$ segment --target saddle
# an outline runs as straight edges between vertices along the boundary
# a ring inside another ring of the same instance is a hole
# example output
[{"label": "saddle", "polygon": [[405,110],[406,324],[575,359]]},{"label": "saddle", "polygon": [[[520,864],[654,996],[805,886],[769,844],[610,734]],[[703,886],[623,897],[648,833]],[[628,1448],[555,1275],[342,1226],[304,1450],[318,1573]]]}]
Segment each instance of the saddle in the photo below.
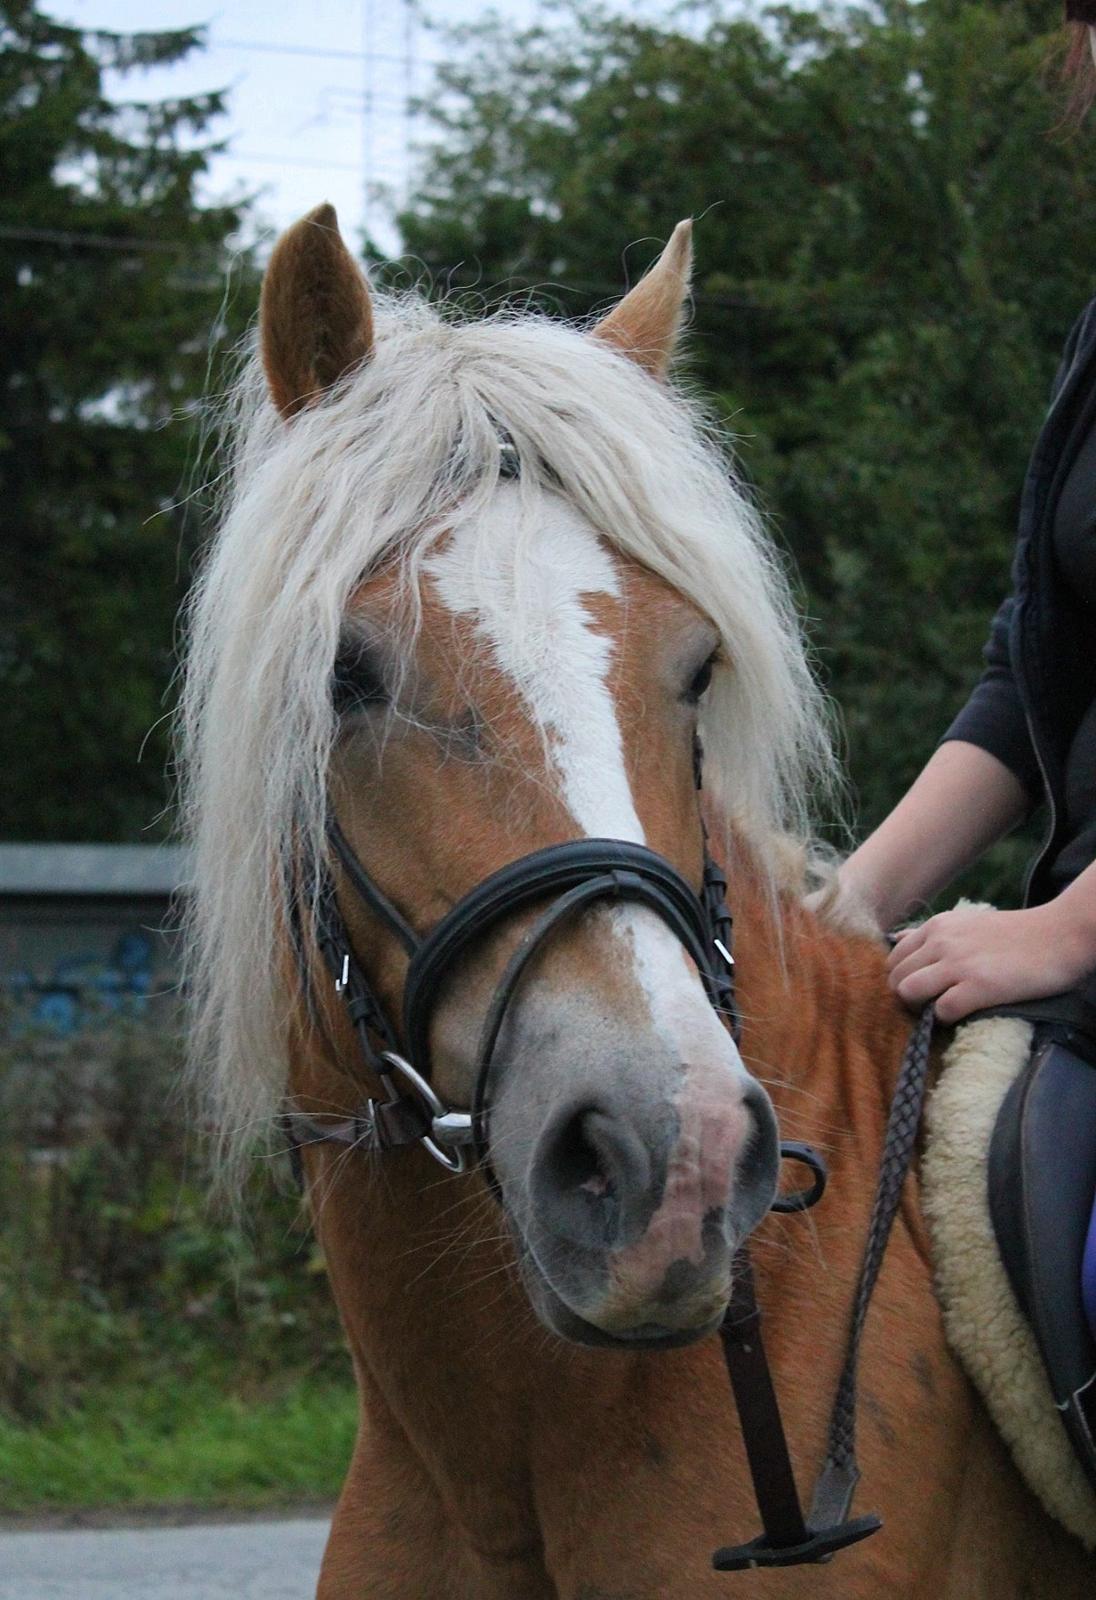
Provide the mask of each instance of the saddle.
[{"label": "saddle", "polygon": [[1074,1452],[1094,1491],[1096,1487],[1096,1344],[1082,1295],[1082,1266],[1096,1191],[1096,1016],[1081,996],[1069,995],[997,1009],[991,1014],[1019,1016],[1035,1025],[1029,1060],[1004,1095],[992,1134],[987,1166],[989,1212],[1000,1256],[1014,1294],[1034,1336],[1056,1406]]},{"label": "saddle", "polygon": [[1096,1066],[1088,1066],[1073,1022],[1039,1004],[1003,1008],[960,1023],[947,1046],[926,1112],[921,1172],[924,1212],[930,1231],[936,1287],[949,1344],[961,1362],[1029,1487],[1047,1510],[1089,1550],[1096,1550],[1096,1353],[1081,1302],[1080,1261],[1096,1183]]}]

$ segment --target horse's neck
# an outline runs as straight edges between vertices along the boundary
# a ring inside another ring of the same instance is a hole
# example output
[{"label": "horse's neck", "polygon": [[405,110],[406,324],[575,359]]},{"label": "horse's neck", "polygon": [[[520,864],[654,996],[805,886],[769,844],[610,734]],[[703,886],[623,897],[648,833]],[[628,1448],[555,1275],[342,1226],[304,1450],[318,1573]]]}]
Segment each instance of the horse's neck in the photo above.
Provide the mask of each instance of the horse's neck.
[{"label": "horse's neck", "polygon": [[792,898],[781,898],[775,913],[749,869],[735,875],[730,895],[735,911],[738,995],[743,1018],[743,1053],[749,1068],[766,1084],[778,1109],[783,1132],[790,1137],[824,1141],[837,1133],[866,1157],[866,1176],[878,1157],[894,1080],[911,1020],[886,984],[886,950],[882,940],[845,932],[820,920]]},{"label": "horse's neck", "polygon": [[[731,900],[735,908],[736,972],[743,1025],[742,1050],[747,1067],[764,1083],[773,1098],[783,1136],[813,1144],[825,1156],[843,1220],[867,1214],[875,1188],[890,1101],[912,1020],[886,983],[886,948],[881,940],[830,926],[787,896],[780,900],[775,914],[749,868],[732,875]],[[914,1183],[908,1190],[905,1205],[906,1229],[920,1248],[925,1246]],[[793,1216],[781,1226],[784,1236],[797,1239],[825,1226],[823,1212],[836,1210],[831,1202],[811,1225]],[[843,1238],[862,1249],[863,1230],[843,1228]],[[762,1277],[771,1261],[762,1248],[758,1254]],[[840,1261],[842,1280],[855,1268]]]}]

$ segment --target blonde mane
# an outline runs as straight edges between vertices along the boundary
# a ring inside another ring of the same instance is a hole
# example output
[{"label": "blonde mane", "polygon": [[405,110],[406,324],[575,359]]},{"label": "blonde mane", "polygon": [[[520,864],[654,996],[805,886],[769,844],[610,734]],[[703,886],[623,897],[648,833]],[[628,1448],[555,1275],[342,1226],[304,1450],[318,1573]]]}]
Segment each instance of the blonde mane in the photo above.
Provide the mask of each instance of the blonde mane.
[{"label": "blonde mane", "polygon": [[184,820],[195,858],[187,926],[193,1062],[220,1137],[226,1176],[238,1179],[251,1149],[268,1139],[286,1089],[288,1020],[294,1007],[284,956],[295,865],[324,855],[327,771],[334,733],[329,681],[345,607],[362,577],[382,559],[397,565],[413,598],[421,564],[443,527],[479,517],[497,485],[500,427],[510,435],[520,458],[523,513],[512,533],[520,565],[523,529],[544,492],[562,493],[616,549],[656,572],[697,604],[720,630],[725,656],[704,706],[705,789],[712,807],[750,840],[766,871],[778,873],[778,853],[765,843],[779,835],[809,837],[811,798],[831,786],[835,770],[825,704],[809,669],[785,574],[699,408],[672,387],[655,382],[624,356],[576,329],[528,316],[461,324],[419,300],[375,297],[376,353],[320,403],[284,423],[268,397],[257,356],[248,361],[232,401],[232,463],[220,526],[190,606],[181,731]]}]

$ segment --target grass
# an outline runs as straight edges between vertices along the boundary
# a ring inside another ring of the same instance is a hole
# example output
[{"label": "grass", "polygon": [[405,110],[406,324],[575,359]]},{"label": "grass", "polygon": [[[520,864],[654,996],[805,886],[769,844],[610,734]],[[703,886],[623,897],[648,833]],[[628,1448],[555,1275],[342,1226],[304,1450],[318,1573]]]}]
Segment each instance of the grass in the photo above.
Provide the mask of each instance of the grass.
[{"label": "grass", "polygon": [[309,1376],[247,1395],[227,1393],[208,1379],[179,1381],[164,1377],[144,1384],[114,1385],[86,1393],[78,1410],[30,1427],[0,1416],[0,1511],[15,1513],[98,1508],[199,1507],[261,1508],[302,1501],[329,1501],[336,1497],[349,1461],[356,1425],[356,1395],[351,1383]]}]

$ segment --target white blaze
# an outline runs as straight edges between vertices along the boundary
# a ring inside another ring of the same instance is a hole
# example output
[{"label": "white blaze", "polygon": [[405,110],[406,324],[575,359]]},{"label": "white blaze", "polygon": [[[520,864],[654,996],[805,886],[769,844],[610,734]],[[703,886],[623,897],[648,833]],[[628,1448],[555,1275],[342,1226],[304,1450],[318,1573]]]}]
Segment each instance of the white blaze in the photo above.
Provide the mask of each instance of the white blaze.
[{"label": "white blaze", "polygon": [[[442,603],[453,613],[475,619],[476,632],[490,647],[499,666],[520,693],[537,725],[545,731],[560,781],[560,795],[581,835],[646,843],[629,784],[616,708],[607,682],[613,651],[613,639],[599,631],[583,597],[601,594],[620,600],[624,591],[616,563],[591,526],[559,496],[544,495],[535,526],[515,538],[524,500],[517,485],[503,484],[481,523],[460,526],[426,566]],[[613,918],[615,930],[631,944],[637,978],[648,1000],[653,1027],[680,1053],[700,1045],[713,1048],[744,1076],[739,1054],[708,1003],[676,937],[651,913],[627,906]]]},{"label": "white blaze", "polygon": [[583,595],[603,594],[619,599],[623,588],[615,562],[589,526],[559,497],[547,496],[518,572],[515,560],[515,523],[521,512],[517,485],[502,485],[483,524],[462,526],[428,566],[442,603],[452,612],[476,618],[476,632],[489,643],[498,665],[521,693],[536,724],[546,731],[562,784],[562,796],[581,833],[643,843],[643,833],[626,776],[622,743],[614,705],[606,681],[613,649],[612,639],[594,629],[594,619],[583,603]]}]

